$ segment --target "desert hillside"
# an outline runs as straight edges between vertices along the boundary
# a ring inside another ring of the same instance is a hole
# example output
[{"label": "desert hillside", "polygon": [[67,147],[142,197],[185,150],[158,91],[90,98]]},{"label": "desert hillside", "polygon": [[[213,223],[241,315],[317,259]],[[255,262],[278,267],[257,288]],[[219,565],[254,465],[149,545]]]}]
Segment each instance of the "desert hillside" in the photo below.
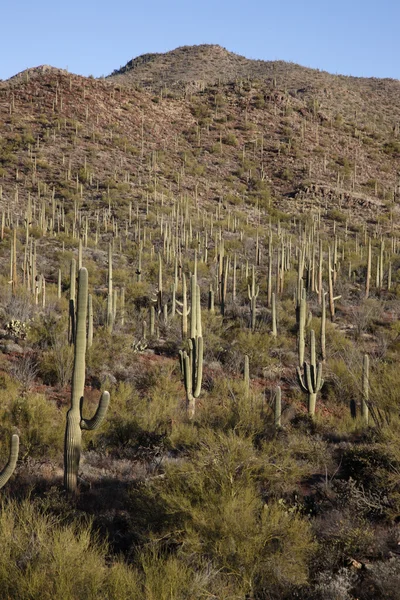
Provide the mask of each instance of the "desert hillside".
[{"label": "desert hillside", "polygon": [[24,600],[66,599],[137,600],[235,599],[240,600],[397,600],[400,587],[400,382],[399,378],[400,258],[400,81],[334,75],[279,61],[260,61],[238,56],[217,45],[201,45],[137,57],[104,79],[84,78],[44,64],[0,82],[0,467],[1,504],[0,597]]}]

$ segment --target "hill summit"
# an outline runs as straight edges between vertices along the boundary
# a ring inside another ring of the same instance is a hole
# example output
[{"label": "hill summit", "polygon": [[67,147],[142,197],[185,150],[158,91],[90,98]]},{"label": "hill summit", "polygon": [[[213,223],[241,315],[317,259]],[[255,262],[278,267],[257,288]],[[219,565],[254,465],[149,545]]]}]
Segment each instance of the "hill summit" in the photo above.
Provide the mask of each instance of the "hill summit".
[{"label": "hill summit", "polygon": [[108,78],[113,79],[122,79],[127,83],[128,81],[138,83],[143,87],[156,88],[165,86],[170,87],[180,86],[195,81],[213,84],[219,81],[224,83],[234,81],[239,78],[258,77],[264,78],[273,77],[278,72],[290,70],[294,67],[303,71],[312,71],[308,69],[280,61],[253,60],[229,51],[219,45],[208,44],[189,46],[183,46],[165,53],[148,53],[132,59],[123,67],[113,72]]}]

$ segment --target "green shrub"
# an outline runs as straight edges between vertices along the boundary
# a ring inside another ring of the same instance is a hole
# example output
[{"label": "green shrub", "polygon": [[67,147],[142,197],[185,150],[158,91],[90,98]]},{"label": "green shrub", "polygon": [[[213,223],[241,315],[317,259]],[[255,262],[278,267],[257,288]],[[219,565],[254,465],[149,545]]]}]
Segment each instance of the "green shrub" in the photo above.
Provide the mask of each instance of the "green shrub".
[{"label": "green shrub", "polygon": [[21,458],[28,456],[39,458],[47,458],[59,455],[63,448],[64,420],[62,415],[53,402],[38,394],[28,394],[23,397],[18,397],[9,401],[8,406],[4,411],[2,417],[2,430],[11,433],[16,426],[21,434],[21,449],[20,454]]},{"label": "green shrub", "polygon": [[2,540],[0,551],[0,597],[5,598],[17,598],[21,600],[76,600],[81,597],[90,600],[126,600],[142,598],[139,575],[121,562],[108,560],[108,546],[93,533],[90,524],[86,525],[81,522],[64,525],[57,517],[44,513],[30,499],[19,504],[15,502],[3,503],[0,514],[0,536]]},{"label": "green shrub", "polygon": [[227,576],[243,594],[252,593],[261,598],[268,589],[270,593],[289,589],[292,585],[306,584],[308,575],[308,562],[315,549],[309,524],[297,512],[287,508],[283,503],[264,503],[256,485],[255,476],[259,467],[251,441],[231,433],[227,435],[203,432],[200,449],[191,453],[191,461],[168,466],[165,483],[158,491],[168,506],[168,510],[176,520],[180,538],[183,542],[182,553],[187,556],[196,555],[207,557],[211,564]]}]

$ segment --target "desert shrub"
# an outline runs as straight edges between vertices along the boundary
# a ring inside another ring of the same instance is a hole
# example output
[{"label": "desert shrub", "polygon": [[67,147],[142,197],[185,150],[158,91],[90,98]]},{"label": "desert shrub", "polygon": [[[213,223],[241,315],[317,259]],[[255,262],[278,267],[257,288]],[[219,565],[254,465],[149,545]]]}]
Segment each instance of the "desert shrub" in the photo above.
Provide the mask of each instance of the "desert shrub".
[{"label": "desert shrub", "polygon": [[21,444],[20,459],[27,456],[36,457],[46,457],[58,455],[63,446],[63,417],[55,404],[39,394],[28,393],[24,396],[11,399],[3,410],[1,417],[2,438],[9,436],[16,426],[21,434]]},{"label": "desert shrub", "polygon": [[260,446],[261,460],[262,465],[260,472],[265,490],[275,498],[296,496],[300,482],[306,482],[316,472],[323,470],[330,470],[332,459],[326,444],[323,440],[310,437],[292,430],[288,433],[283,432],[275,438],[264,440]]},{"label": "desert shrub", "polygon": [[128,382],[122,382],[110,391],[112,400],[106,421],[101,429],[93,437],[93,443],[103,445],[111,449],[116,449],[120,455],[137,456],[159,453],[166,443],[165,438],[166,434],[171,431],[172,423],[179,420],[183,405],[184,391],[182,385],[171,374],[175,366],[169,365],[162,366],[149,374],[145,388],[140,389]]},{"label": "desert shrub", "polygon": [[189,462],[167,465],[166,480],[158,491],[167,504],[169,512],[174,515],[183,545],[182,553],[187,556],[199,554],[207,558],[213,566],[229,577],[237,590],[244,594],[252,591],[254,597],[262,598],[267,591],[271,595],[308,581],[308,562],[315,549],[309,523],[295,511],[287,509],[284,503],[263,503],[254,478],[259,465],[250,440],[231,433],[227,435],[220,433],[204,432],[200,449],[193,451]]},{"label": "desert shrub", "polygon": [[399,370],[397,362],[379,361],[376,366],[372,364],[372,368],[370,368],[370,398],[373,415],[375,418],[376,424],[380,424],[384,421],[391,421],[398,413],[398,409],[400,401]]},{"label": "desert shrub", "polygon": [[239,365],[242,364],[244,355],[248,355],[251,369],[254,375],[260,374],[265,367],[270,367],[273,365],[277,365],[279,361],[272,355],[271,351],[276,349],[279,345],[279,340],[272,337],[269,332],[262,332],[239,329],[235,331],[231,331],[229,336],[232,342],[231,345],[229,360],[232,367],[235,371],[239,370]]},{"label": "desert shrub", "polygon": [[30,390],[34,384],[36,376],[38,371],[37,362],[33,355],[25,351],[22,355],[16,357],[15,361],[11,364],[10,373],[19,383],[21,392],[23,394]]},{"label": "desert shrub", "polygon": [[374,539],[374,535],[373,530],[368,521],[356,513],[352,513],[345,507],[340,507],[340,509],[327,510],[322,514],[317,516],[313,522],[313,527],[320,545],[320,552],[316,558],[315,567],[317,571],[333,571],[339,566],[343,566],[348,563],[349,559],[360,561],[365,560],[371,550]]},{"label": "desert shrub", "polygon": [[368,298],[357,305],[349,307],[350,316],[350,320],[353,327],[353,333],[356,340],[359,340],[364,333],[374,333],[376,327],[375,325],[376,321],[381,319],[384,311],[384,307],[381,302],[373,298]]},{"label": "desert shrub", "polygon": [[234,146],[234,147],[238,146],[238,141],[236,137],[233,133],[228,133],[227,135],[222,138],[223,143],[227,145]]},{"label": "desert shrub", "polygon": [[353,596],[350,594],[358,575],[353,571],[351,569],[342,567],[337,573],[334,573],[326,571],[321,572],[318,576],[316,584],[313,589],[313,592],[311,598],[314,600],[352,600]]},{"label": "desert shrub", "polygon": [[216,313],[211,313],[208,311],[202,311],[202,322],[204,337],[204,356],[205,362],[211,362],[216,360],[220,360],[226,351],[226,345],[223,339],[225,329],[222,316]]},{"label": "desert shrub", "polygon": [[207,597],[207,589],[212,581],[212,575],[209,570],[204,564],[203,568],[198,569],[187,561],[182,560],[180,556],[166,556],[151,547],[147,552],[144,552],[140,558],[140,564],[142,572],[143,594],[144,600],[170,600],[171,598],[178,599],[203,598]]},{"label": "desert shrub", "polygon": [[87,372],[86,376],[90,377],[98,378],[101,373],[108,372],[113,378],[114,374],[118,374],[122,380],[129,377],[131,370],[137,362],[132,342],[134,341],[128,336],[123,334],[117,327],[111,336],[106,328],[100,328],[94,331],[94,338],[92,347],[87,351],[86,360]]},{"label": "desert shrub", "polygon": [[204,103],[198,102],[193,104],[190,108],[191,111],[193,115],[199,122],[199,123],[203,123],[206,118],[209,117],[210,111],[209,106]]},{"label": "desert shrub", "polygon": [[90,600],[123,600],[142,598],[139,582],[139,575],[119,561],[109,561],[107,545],[94,534],[90,525],[79,522],[64,525],[59,518],[41,511],[34,502],[27,500],[19,504],[15,502],[2,503],[0,515],[0,536],[3,541],[0,551],[0,595],[4,598],[17,598],[21,600],[49,600],[55,598],[62,600],[75,600],[80,597]]},{"label": "desert shrub", "polygon": [[354,587],[354,593],[362,600],[400,600],[400,562],[398,557],[392,557],[390,560],[377,562],[371,565],[367,573]]},{"label": "desert shrub", "polygon": [[399,142],[395,140],[391,140],[388,142],[384,143],[383,148],[384,152],[387,154],[392,155],[396,155],[400,154],[400,142]]},{"label": "desert shrub", "polygon": [[39,373],[44,382],[49,385],[58,385],[62,388],[66,386],[72,379],[72,375],[74,352],[73,346],[69,344],[65,334],[60,335],[53,335],[50,343],[50,347],[41,354],[39,365]]},{"label": "desert shrub", "polygon": [[21,293],[15,297],[11,297],[11,291],[2,294],[1,311],[1,315],[5,322],[6,323],[10,323],[13,321],[17,321],[20,325],[18,326],[27,328],[36,310],[31,301],[31,299],[26,293]]},{"label": "desert shrub", "polygon": [[198,428],[186,420],[178,421],[172,427],[168,437],[169,446],[172,451],[183,451],[197,447],[199,444],[199,437]]},{"label": "desert shrub", "polygon": [[393,449],[385,444],[371,444],[366,444],[352,445],[345,449],[341,455],[341,459],[342,477],[351,478],[367,490],[384,490],[386,494],[399,487],[397,474],[400,468],[400,454],[395,446]]},{"label": "desert shrub", "polygon": [[233,430],[251,435],[261,435],[267,426],[268,421],[272,421],[271,411],[265,405],[265,401],[262,395],[252,391],[246,393],[243,379],[232,379],[224,376],[222,372],[217,371],[216,373],[208,373],[204,379],[204,390],[197,402],[198,406],[195,418],[197,423],[205,428],[228,430]]},{"label": "desert shrub", "polygon": [[51,346],[54,339],[65,335],[65,339],[67,339],[67,313],[61,317],[53,311],[49,311],[37,314],[30,324],[27,338],[29,343],[41,349],[45,349]]}]

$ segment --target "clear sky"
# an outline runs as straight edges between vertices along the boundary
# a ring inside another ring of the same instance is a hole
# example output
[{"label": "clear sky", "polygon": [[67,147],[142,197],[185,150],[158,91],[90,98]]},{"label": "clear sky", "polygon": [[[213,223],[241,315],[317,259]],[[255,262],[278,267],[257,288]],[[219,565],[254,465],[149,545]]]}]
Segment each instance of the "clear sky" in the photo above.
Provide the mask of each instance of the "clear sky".
[{"label": "clear sky", "polygon": [[233,52],[252,58],[268,60],[280,59],[331,72],[350,75],[400,78],[400,0],[273,0],[146,0],[63,0],[4,0],[0,13],[2,25],[0,39],[0,79],[5,79],[27,68],[45,64],[67,69],[73,73],[97,76],[106,75],[138,55],[150,52],[164,52],[183,45],[209,43],[218,44]]}]

